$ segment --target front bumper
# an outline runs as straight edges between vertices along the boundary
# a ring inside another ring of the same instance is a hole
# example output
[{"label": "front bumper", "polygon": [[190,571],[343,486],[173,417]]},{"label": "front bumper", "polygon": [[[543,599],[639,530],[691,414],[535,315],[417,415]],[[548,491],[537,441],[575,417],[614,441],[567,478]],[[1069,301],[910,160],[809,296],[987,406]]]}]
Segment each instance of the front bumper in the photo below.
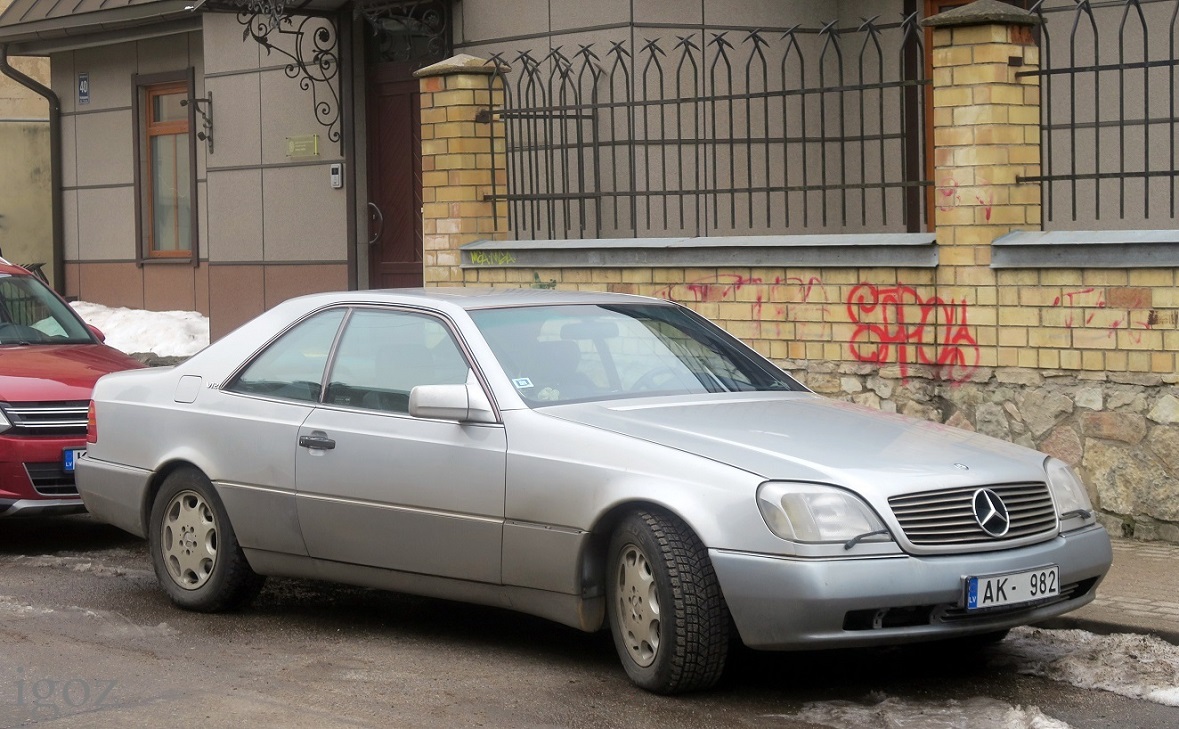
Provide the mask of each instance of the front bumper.
[{"label": "front bumper", "polygon": [[[859,647],[941,639],[993,632],[1042,620],[1072,611],[1094,600],[1097,585],[1112,563],[1112,551],[1107,532],[1097,525],[1035,545],[1006,551],[929,557],[906,556],[854,559],[796,559],[710,549],[710,556],[731,613],[744,643],[753,649],[778,650]],[[968,613],[963,609],[964,577],[1022,571],[1052,564],[1059,566],[1062,597],[1052,602],[995,609],[985,613]]]},{"label": "front bumper", "polygon": [[0,517],[46,515],[59,515],[85,512],[85,506],[80,498],[52,499],[16,499],[0,498]]},{"label": "front bumper", "polygon": [[63,454],[66,448],[85,448],[85,438],[78,436],[56,437],[31,437],[0,435],[0,516],[37,513],[67,513],[83,511],[84,507],[77,493],[74,476],[63,469]]}]

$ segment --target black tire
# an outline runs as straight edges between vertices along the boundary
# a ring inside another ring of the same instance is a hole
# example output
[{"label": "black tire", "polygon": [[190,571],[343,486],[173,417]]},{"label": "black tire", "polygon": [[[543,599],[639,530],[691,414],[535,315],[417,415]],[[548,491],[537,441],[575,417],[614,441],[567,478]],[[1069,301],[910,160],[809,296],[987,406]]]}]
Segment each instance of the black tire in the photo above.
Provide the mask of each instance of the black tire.
[{"label": "black tire", "polygon": [[610,542],[607,581],[607,611],[615,646],[628,676],[639,687],[662,695],[709,689],[722,677],[729,648],[730,618],[707,551],[694,533],[681,522],[663,513],[643,511],[630,514],[617,527]]},{"label": "black tire", "polygon": [[252,571],[242,552],[225,509],[212,485],[204,475],[195,469],[185,468],[176,471],[167,476],[153,503],[149,527],[149,543],[152,562],[158,581],[173,603],[185,609],[203,612],[218,612],[240,607],[254,598],[262,587],[263,578]]}]

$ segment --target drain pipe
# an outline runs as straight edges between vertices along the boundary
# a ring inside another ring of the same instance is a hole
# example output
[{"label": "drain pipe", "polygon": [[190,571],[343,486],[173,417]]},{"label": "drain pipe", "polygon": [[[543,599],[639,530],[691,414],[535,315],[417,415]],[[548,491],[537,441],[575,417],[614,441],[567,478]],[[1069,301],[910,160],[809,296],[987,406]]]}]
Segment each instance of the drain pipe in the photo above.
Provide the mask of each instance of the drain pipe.
[{"label": "drain pipe", "polygon": [[63,210],[61,134],[61,101],[54,91],[11,66],[8,57],[8,44],[0,44],[0,73],[46,99],[49,104],[51,186],[51,204],[53,287],[61,294],[65,294]]}]

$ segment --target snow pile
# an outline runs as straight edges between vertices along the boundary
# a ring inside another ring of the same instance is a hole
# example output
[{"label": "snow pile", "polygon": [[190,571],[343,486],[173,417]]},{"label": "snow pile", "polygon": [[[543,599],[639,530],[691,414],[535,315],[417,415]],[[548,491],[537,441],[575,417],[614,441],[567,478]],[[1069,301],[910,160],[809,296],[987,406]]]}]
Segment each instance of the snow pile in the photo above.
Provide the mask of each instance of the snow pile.
[{"label": "snow pile", "polygon": [[[1154,636],[1135,634],[1096,635],[1082,630],[1049,630],[1026,627],[1013,629],[1007,639],[986,651],[989,668],[1015,671],[1060,682],[1082,689],[1098,689],[1136,700],[1144,700],[1167,706],[1179,706],[1179,648]],[[858,729],[862,727],[902,727],[912,729],[1069,729],[1069,724],[1044,714],[1035,706],[1019,707],[988,697],[933,702],[915,701],[875,694],[867,702],[837,701],[807,703],[797,715],[771,715],[838,729]]]},{"label": "snow pile", "polygon": [[129,354],[150,353],[163,357],[185,357],[193,355],[209,344],[209,319],[196,312],[186,311],[172,311],[160,312],[122,308],[112,308],[86,302],[72,302],[73,308],[86,322],[102,331],[109,346]]},{"label": "snow pile", "polygon": [[1078,630],[1048,630],[1032,628],[1018,628],[1001,644],[1007,656],[998,660],[1013,663],[1019,672],[1044,677],[1085,689],[1100,689],[1132,699],[1142,699],[1163,705],[1179,707],[1179,647],[1151,635],[1129,634],[1098,635]]},{"label": "snow pile", "polygon": [[819,702],[807,704],[802,711],[790,718],[837,729],[859,729],[863,727],[904,727],[908,729],[943,729],[950,727],[957,729],[1069,729],[1070,725],[1045,715],[1036,707],[1023,708],[985,697],[977,697],[961,701],[952,700],[935,702],[907,702],[892,698],[886,698],[870,706],[846,701]]}]

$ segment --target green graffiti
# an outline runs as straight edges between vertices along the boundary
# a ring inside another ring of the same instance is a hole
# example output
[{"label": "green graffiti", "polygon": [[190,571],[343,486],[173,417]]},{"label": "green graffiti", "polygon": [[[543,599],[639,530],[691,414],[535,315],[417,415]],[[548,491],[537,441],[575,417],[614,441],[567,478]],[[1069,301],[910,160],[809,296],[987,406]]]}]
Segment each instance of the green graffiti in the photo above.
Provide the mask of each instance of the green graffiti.
[{"label": "green graffiti", "polygon": [[483,266],[510,265],[517,263],[513,253],[506,251],[497,251],[489,252],[473,251],[469,253],[471,264]]}]

